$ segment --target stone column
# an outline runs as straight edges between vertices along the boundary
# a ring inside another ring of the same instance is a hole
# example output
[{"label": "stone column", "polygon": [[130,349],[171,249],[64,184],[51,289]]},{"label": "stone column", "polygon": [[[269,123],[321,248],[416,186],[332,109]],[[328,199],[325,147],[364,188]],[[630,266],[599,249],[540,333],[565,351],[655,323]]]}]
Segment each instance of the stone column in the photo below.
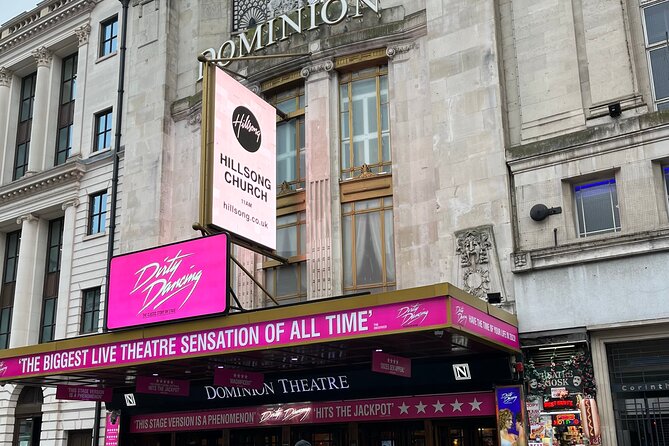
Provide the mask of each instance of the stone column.
[{"label": "stone column", "polygon": [[73,137],[70,158],[79,158],[87,156],[91,150],[91,140],[84,143],[83,138],[84,117],[83,113],[84,107],[84,94],[87,74],[89,41],[91,26],[87,24],[75,29],[75,32],[78,38],[79,44],[77,60],[77,66],[75,107],[73,119]]},{"label": "stone column", "polygon": [[41,47],[31,52],[38,66],[37,73],[32,123],[31,138],[28,165],[28,173],[35,173],[43,170],[45,163],[45,151],[47,122],[49,99],[49,87],[52,58],[52,53],[45,47]]},{"label": "stone column", "polygon": [[[12,318],[10,344],[10,348],[18,347],[37,343],[39,338],[39,329],[44,276],[45,258],[45,249],[40,249],[40,245],[45,244],[45,239],[49,228],[44,228],[39,218],[32,214],[28,214],[17,219],[17,223],[22,224],[20,246]],[[44,243],[40,243],[41,239]]]},{"label": "stone column", "polygon": [[[331,113],[331,103],[337,103],[337,88],[332,89],[331,75],[334,65],[331,60],[325,60],[314,65],[303,68],[300,73],[305,80],[305,93],[308,100],[309,112],[305,114],[306,142],[306,171],[308,172],[306,188],[306,221],[308,233],[306,246],[309,258],[307,295],[309,300],[335,295],[341,293],[340,281],[332,279],[339,276],[341,272],[333,270],[342,262],[333,262],[333,244],[340,246],[340,240],[333,240],[333,222],[338,222],[332,214],[339,215],[339,201],[331,198],[340,196],[338,190],[332,190],[338,185],[333,185],[330,180],[333,170],[330,144],[334,136],[331,129],[337,128],[338,116]],[[334,178],[338,178],[338,166],[336,172]]]},{"label": "stone column", "polygon": [[76,210],[79,204],[79,199],[74,199],[61,204],[64,211],[64,216],[61,257],[61,266],[59,276],[59,282],[56,321],[54,339],[63,339],[67,337],[67,324],[69,313],[70,292],[71,286],[72,260],[73,256]]},{"label": "stone column", "polygon": [[[0,118],[0,143],[0,147],[6,147],[7,143],[6,139],[7,135],[7,130],[9,115],[9,109],[10,89],[13,73],[4,67],[0,67]],[[8,160],[13,154],[13,150],[6,150],[0,161],[0,184],[4,184],[4,170],[6,162],[12,162]]]}]

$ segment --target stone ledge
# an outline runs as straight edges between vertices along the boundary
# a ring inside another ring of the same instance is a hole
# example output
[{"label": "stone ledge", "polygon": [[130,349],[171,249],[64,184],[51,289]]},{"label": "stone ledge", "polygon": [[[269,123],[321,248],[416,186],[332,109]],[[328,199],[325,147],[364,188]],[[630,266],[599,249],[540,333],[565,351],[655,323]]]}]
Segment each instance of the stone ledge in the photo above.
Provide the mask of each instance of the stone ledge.
[{"label": "stone ledge", "polygon": [[606,260],[669,250],[669,229],[646,231],[603,238],[584,240],[563,245],[557,247],[511,253],[511,267],[513,273],[522,273],[530,271],[561,267],[569,265]]},{"label": "stone ledge", "polygon": [[45,190],[49,190],[55,186],[61,186],[77,182],[82,178],[86,171],[85,165],[80,160],[75,160],[35,174],[27,175],[20,179],[0,187],[0,205],[5,205],[16,200],[22,199],[28,196],[37,194]]}]

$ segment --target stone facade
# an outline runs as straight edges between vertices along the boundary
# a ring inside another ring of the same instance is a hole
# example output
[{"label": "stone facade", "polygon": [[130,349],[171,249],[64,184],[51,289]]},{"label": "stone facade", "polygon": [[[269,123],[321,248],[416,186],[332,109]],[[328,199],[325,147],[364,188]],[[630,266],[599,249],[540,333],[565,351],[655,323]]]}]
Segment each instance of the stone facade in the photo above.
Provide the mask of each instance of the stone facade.
[{"label": "stone facade", "polygon": [[[629,336],[663,337],[669,310],[663,305],[669,229],[664,169],[669,157],[666,135],[668,122],[650,72],[644,30],[644,6],[662,2],[555,0],[383,0],[377,13],[365,6],[361,15],[294,35],[258,53],[265,56],[309,52],[308,56],[236,61],[228,65],[255,93],[268,97],[281,87],[301,85],[305,93],[305,185],[279,197],[279,208],[305,211],[305,289],[299,299],[320,299],[358,290],[346,286],[344,209],[347,203],[381,197],[392,203],[392,247],[384,265],[395,274],[384,286],[401,289],[449,281],[484,299],[499,292],[502,307],[517,314],[525,336],[583,328],[592,336],[596,379],[607,384],[606,343],[613,327],[632,323]],[[12,348],[37,343],[41,300],[46,222],[62,215],[66,221],[56,328],[57,338],[79,336],[82,290],[104,286],[107,234],[88,236],[89,195],[111,187],[113,152],[94,150],[95,114],[116,106],[117,52],[100,56],[101,26],[122,10],[116,0],[50,0],[0,28],[0,255],[5,253],[5,234],[24,228],[15,317],[27,317],[26,329],[12,332]],[[115,252],[123,253],[199,236],[191,227],[198,217],[200,169],[201,81],[200,52],[213,56],[232,33],[231,24],[281,14],[301,1],[239,2],[261,9],[238,18],[235,2],[220,0],[199,1],[133,0],[129,2],[127,51]],[[387,66],[391,163],[385,173],[367,171],[357,179],[341,178],[340,82],[348,73],[375,66]],[[608,234],[580,237],[575,186],[603,178],[615,180],[620,229]],[[79,55],[70,159],[55,167],[52,152],[57,143],[57,108],[63,56]],[[92,405],[56,402],[50,389],[45,395],[42,441],[49,445],[66,445],[66,431],[94,428]],[[30,156],[24,177],[14,181],[21,79],[37,72]],[[240,269],[235,270],[236,294],[244,309],[260,308],[270,301]],[[12,442],[13,411],[21,386],[2,388],[0,443]],[[262,283],[273,264],[259,254],[237,248],[234,256]],[[602,411],[604,444],[617,444],[611,394],[603,391],[598,398]],[[530,217],[530,210],[539,203],[562,211],[537,222]],[[644,305],[629,306],[630,296],[643,295]]]}]

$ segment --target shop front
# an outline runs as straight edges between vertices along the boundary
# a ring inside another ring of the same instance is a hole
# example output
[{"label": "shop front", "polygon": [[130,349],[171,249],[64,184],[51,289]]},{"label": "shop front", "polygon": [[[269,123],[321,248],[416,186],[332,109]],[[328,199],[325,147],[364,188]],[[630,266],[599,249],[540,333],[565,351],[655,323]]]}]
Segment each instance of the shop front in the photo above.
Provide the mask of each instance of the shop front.
[{"label": "shop front", "polygon": [[483,446],[498,445],[496,388],[515,383],[513,364],[519,351],[516,318],[447,284],[370,295],[329,299],[315,302],[114,332],[0,352],[2,382],[57,387],[59,398],[105,401],[109,427],[115,426],[116,444],[162,446],[292,445],[303,439],[313,446],[364,445],[391,446],[450,445]]}]

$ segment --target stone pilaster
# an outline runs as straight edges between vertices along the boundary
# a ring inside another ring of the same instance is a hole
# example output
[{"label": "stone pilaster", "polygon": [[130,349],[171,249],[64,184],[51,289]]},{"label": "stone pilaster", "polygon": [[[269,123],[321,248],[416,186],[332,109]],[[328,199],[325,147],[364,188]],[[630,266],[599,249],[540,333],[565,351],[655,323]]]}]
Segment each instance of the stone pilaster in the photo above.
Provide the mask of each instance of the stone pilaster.
[{"label": "stone pilaster", "polygon": [[84,118],[83,114],[84,104],[84,93],[86,85],[88,61],[89,38],[91,29],[89,23],[75,29],[75,32],[78,38],[79,46],[77,60],[77,86],[73,119],[73,127],[72,132],[73,136],[72,145],[70,152],[70,158],[87,157],[91,150],[91,141],[87,142],[87,144],[83,144],[83,126]]},{"label": "stone pilaster", "polygon": [[31,140],[28,164],[28,173],[35,173],[44,169],[45,163],[45,155],[46,133],[48,112],[50,71],[51,70],[52,54],[46,47],[41,47],[31,52],[38,66],[36,82],[31,135]]},{"label": "stone pilaster", "polygon": [[17,219],[17,223],[21,224],[21,240],[17,270],[11,329],[10,348],[14,348],[37,343],[39,338],[39,327],[41,316],[41,307],[44,275],[45,257],[45,246],[40,250],[41,240],[45,244],[47,240],[42,240],[46,234],[46,230],[40,230],[40,219],[31,213]]},{"label": "stone pilaster", "polygon": [[[13,73],[4,67],[0,67],[0,147],[6,147],[7,142],[6,139],[7,134],[6,131],[10,112],[9,107],[10,89]],[[11,158],[10,153],[13,154],[13,151],[6,150],[4,156],[0,157],[0,184],[6,183],[3,177],[4,169],[4,162],[11,162]]]},{"label": "stone pilaster", "polygon": [[62,241],[61,262],[59,281],[55,334],[55,339],[63,339],[67,337],[67,323],[69,314],[70,290],[72,267],[76,213],[79,202],[78,198],[63,203],[61,207],[64,211],[64,217]]}]

